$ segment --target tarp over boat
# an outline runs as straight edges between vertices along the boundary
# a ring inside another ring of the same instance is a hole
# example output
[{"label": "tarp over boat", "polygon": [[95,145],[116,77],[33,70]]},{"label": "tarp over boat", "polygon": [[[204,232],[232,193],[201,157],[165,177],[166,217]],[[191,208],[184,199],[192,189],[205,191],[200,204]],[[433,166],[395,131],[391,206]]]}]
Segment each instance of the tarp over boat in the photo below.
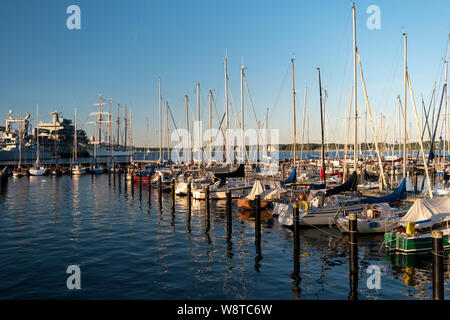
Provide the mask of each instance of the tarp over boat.
[{"label": "tarp over boat", "polygon": [[356,190],[357,186],[357,174],[355,170],[344,183],[334,188],[327,190],[325,193],[326,196],[330,196],[338,194],[342,192],[348,191],[352,191]]},{"label": "tarp over boat", "polygon": [[282,194],[286,192],[286,190],[282,188],[279,182],[275,181],[261,182],[260,180],[256,180],[249,194],[244,198],[250,200],[254,200],[256,195],[260,195],[261,200],[270,200],[279,199]]},{"label": "tarp over boat", "polygon": [[372,204],[373,203],[391,202],[395,202],[401,200],[405,200],[407,196],[406,189],[406,179],[404,178],[403,177],[402,181],[398,187],[390,194],[386,196],[382,197],[371,197],[362,199],[362,203]]},{"label": "tarp over boat", "polygon": [[290,175],[286,180],[280,181],[280,184],[283,185],[291,183],[296,183],[297,181],[297,177],[296,168],[294,167]]},{"label": "tarp over boat", "polygon": [[429,225],[433,225],[434,224],[450,218],[450,197],[441,197],[443,198],[423,199],[417,199],[408,211],[405,216],[400,219],[400,223],[413,222]]},{"label": "tarp over boat", "polygon": [[245,198],[250,200],[254,200],[256,195],[262,195],[260,194],[264,191],[264,187],[260,180],[256,180],[250,192]]}]

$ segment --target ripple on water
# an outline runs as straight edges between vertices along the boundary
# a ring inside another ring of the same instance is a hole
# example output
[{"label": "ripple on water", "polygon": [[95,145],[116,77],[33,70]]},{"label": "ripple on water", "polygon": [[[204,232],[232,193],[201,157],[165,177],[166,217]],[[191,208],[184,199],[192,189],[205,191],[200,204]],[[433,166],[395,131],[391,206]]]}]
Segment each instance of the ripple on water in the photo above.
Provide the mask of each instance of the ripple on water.
[{"label": "ripple on water", "polygon": [[[301,230],[300,281],[297,288],[293,279],[293,243],[292,232],[278,225],[276,219],[262,225],[262,260],[256,261],[254,217],[242,214],[237,208],[233,209],[233,232],[230,239],[226,238],[225,201],[211,202],[210,232],[205,232],[206,222],[204,202],[195,202],[190,217],[186,212],[187,198],[177,197],[175,212],[172,213],[170,194],[163,194],[162,209],[159,208],[157,191],[152,189],[150,206],[147,201],[148,189],[144,186],[140,201],[137,186],[132,196],[129,184],[125,193],[124,184],[108,185],[108,175],[73,177],[36,177],[21,179],[9,179],[7,188],[0,197],[0,298],[7,299],[81,299],[295,299],[348,299],[350,288],[347,241],[336,229]],[[431,297],[431,275],[430,262],[425,261],[412,268],[394,265],[386,259],[380,247],[382,237],[360,238],[358,297],[362,299],[427,299]],[[67,267],[73,264],[79,265],[82,273],[82,290],[78,292],[66,290]],[[367,289],[367,267],[373,263],[382,269],[382,287],[379,291]],[[450,289],[448,280],[444,289]]]}]

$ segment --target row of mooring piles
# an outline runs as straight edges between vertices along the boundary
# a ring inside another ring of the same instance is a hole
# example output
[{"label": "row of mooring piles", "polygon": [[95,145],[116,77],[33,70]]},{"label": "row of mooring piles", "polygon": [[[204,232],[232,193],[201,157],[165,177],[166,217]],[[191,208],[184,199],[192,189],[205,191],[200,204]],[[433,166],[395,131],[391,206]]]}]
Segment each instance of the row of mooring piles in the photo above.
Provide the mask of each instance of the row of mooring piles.
[{"label": "row of mooring piles", "polygon": [[[433,287],[432,290],[434,300],[444,300],[444,267],[443,269],[444,261],[443,231],[433,231],[431,235],[432,241],[432,283]],[[357,291],[358,285],[358,274],[359,270],[358,263],[358,241],[357,216],[354,214],[349,214],[349,230],[348,241],[350,249],[349,251],[350,259],[350,267],[349,265],[350,273],[350,290],[349,299],[354,300],[358,299],[358,295]]]},{"label": "row of mooring piles", "polygon": [[433,293],[433,300],[444,300],[444,284],[443,286],[444,278],[443,262],[444,256],[443,239],[443,235],[442,231],[432,231],[432,254],[433,258],[432,265],[432,271]]},{"label": "row of mooring piles", "polygon": [[[433,299],[438,300],[444,299],[444,258],[443,235],[442,231],[432,231],[432,267]],[[357,216],[350,213],[349,218],[348,247],[349,245],[349,278],[350,292],[348,298],[351,300],[358,300],[358,294],[359,267],[358,254],[358,235]],[[300,284],[301,280],[300,271],[300,230],[299,207],[296,203],[293,206],[293,270],[292,277],[294,285],[293,290],[299,297],[301,293]],[[260,265],[260,261],[263,259],[261,247],[261,200],[259,194],[255,198],[255,227],[254,234],[256,253],[254,270],[259,271]],[[232,223],[232,190],[226,190],[226,200],[225,215],[227,238],[227,257],[232,256],[231,249],[232,245],[231,241],[233,228]],[[205,228],[204,232],[209,236],[210,227],[211,207],[210,186],[205,186],[203,190],[205,197]],[[192,211],[192,193],[191,184],[187,183],[187,225],[190,233],[190,222]],[[170,186],[171,206],[172,214],[176,209],[175,179],[172,179]],[[159,207],[162,208],[162,201],[163,185],[160,177],[158,177],[157,183]],[[139,173],[139,198],[141,201],[142,185],[142,175]],[[148,202],[150,207],[151,201],[151,184],[149,180],[148,185]],[[121,187],[121,175],[118,171],[118,179],[119,191]],[[114,171],[112,177],[114,186],[116,183],[116,174]],[[125,173],[124,178],[125,189],[127,185],[127,178]],[[134,193],[133,181],[131,181],[131,193]]]}]

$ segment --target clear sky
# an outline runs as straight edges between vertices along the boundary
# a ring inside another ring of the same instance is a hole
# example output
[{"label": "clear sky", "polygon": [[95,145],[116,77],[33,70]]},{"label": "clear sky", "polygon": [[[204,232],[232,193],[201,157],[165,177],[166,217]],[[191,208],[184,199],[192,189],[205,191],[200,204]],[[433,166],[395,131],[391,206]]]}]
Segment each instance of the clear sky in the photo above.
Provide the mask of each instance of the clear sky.
[{"label": "clear sky", "polygon": [[[235,106],[240,111],[240,63],[244,60],[248,82],[258,119],[263,120],[265,111],[269,107],[269,128],[280,128],[281,143],[292,142],[292,77],[289,60],[295,56],[295,76],[298,142],[301,142],[304,90],[308,86],[307,113],[309,117],[310,141],[320,141],[319,93],[316,67],[321,67],[322,84],[327,93],[326,109],[328,114],[327,141],[345,141],[346,122],[353,79],[351,1],[200,0],[170,1],[136,0],[132,1],[108,0],[44,0],[40,1],[2,0],[0,4],[0,37],[2,44],[0,52],[0,119],[4,119],[11,108],[16,114],[30,112],[35,120],[36,104],[39,103],[39,120],[50,120],[48,112],[57,108],[65,117],[73,119],[73,104],[78,106],[79,120],[86,129],[91,126],[85,123],[89,113],[95,110],[99,92],[105,97],[133,107],[134,136],[137,145],[157,146],[158,114],[157,78],[161,78],[163,99],[168,101],[178,127],[185,126],[184,94],[190,96],[190,118],[197,117],[195,84],[199,81],[201,88],[201,118],[207,121],[208,90],[212,89],[219,113],[224,109],[224,57],[228,54],[228,72]],[[392,139],[394,127],[398,132],[398,114],[397,93],[403,95],[403,29],[408,33],[408,66],[418,108],[421,92],[428,104],[435,81],[440,82],[450,28],[450,1],[362,0],[356,2],[357,39],[370,101],[378,123],[381,111],[385,116],[384,134]],[[81,30],[68,30],[66,8],[73,3],[81,8]],[[381,29],[369,30],[365,24],[370,15],[366,10],[371,5],[377,5],[381,11]],[[364,119],[365,105],[361,82],[358,75],[358,107],[361,117],[361,139],[364,139]],[[247,95],[245,101],[246,127],[256,127]],[[416,131],[411,100],[408,95],[408,122],[412,121],[413,137]],[[149,118],[150,143],[146,139],[146,120],[148,114]],[[217,115],[213,123],[217,127]]]}]

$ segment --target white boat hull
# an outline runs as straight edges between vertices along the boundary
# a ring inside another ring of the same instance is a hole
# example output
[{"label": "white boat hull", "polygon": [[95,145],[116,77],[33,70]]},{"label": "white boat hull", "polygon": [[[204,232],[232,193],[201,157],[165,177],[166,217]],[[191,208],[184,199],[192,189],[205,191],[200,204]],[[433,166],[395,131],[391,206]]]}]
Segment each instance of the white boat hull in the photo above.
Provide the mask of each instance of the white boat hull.
[{"label": "white boat hull", "polygon": [[47,169],[40,167],[42,168],[33,168],[29,169],[29,171],[30,175],[35,176],[42,176],[46,174],[47,173]]}]

